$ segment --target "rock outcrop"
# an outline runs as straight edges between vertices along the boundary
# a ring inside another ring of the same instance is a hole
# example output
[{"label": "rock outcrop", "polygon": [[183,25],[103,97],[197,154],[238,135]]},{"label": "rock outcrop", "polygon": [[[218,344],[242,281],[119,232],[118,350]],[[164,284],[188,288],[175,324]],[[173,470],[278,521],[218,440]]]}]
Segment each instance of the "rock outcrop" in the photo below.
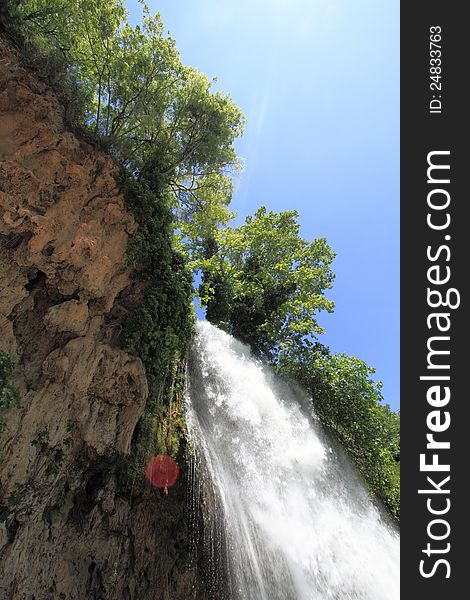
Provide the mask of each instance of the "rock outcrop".
[{"label": "rock outcrop", "polygon": [[76,137],[64,126],[63,109],[45,83],[20,64],[17,54],[4,37],[0,42],[0,351],[16,353],[20,359],[13,383],[20,393],[20,405],[2,415],[7,426],[1,441],[0,596],[6,600],[163,599],[179,600],[192,598],[193,576],[187,565],[187,534],[184,477],[167,496],[146,486],[137,496],[121,482],[122,473],[117,466],[130,451],[133,434],[145,407],[148,391],[144,368],[139,358],[122,350],[117,342],[126,306],[121,302],[133,285],[125,266],[127,244],[137,225],[126,207],[116,181],[116,170],[110,158]]}]

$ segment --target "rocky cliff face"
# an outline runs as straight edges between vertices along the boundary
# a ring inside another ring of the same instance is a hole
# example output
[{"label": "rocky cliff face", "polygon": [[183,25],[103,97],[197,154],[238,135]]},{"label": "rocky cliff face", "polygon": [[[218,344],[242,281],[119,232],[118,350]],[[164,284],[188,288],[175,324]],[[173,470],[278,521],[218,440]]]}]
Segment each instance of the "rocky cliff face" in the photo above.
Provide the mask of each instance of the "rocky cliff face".
[{"label": "rocky cliff face", "polygon": [[194,579],[187,565],[184,477],[167,496],[147,486],[137,494],[122,485],[119,464],[130,451],[133,434],[144,410],[148,392],[144,369],[140,359],[118,348],[117,340],[128,300],[135,293],[129,272],[123,268],[129,237],[137,226],[126,208],[115,179],[115,168],[108,157],[74,136],[63,124],[63,110],[49,89],[35,74],[21,67],[15,51],[0,37],[0,350],[17,353],[20,359],[13,383],[22,396],[19,406],[4,415],[7,429],[1,440],[1,462],[0,597],[7,599],[191,599]]}]

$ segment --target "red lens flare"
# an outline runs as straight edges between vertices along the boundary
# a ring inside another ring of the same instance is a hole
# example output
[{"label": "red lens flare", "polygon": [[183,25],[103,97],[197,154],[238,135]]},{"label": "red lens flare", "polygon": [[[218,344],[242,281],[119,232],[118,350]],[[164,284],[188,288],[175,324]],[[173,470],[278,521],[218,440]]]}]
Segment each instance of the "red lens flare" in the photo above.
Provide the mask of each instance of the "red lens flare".
[{"label": "red lens flare", "polygon": [[180,470],[178,465],[172,457],[168,455],[159,455],[151,458],[146,467],[146,477],[150,484],[155,487],[167,491],[169,487],[173,486],[179,475]]}]

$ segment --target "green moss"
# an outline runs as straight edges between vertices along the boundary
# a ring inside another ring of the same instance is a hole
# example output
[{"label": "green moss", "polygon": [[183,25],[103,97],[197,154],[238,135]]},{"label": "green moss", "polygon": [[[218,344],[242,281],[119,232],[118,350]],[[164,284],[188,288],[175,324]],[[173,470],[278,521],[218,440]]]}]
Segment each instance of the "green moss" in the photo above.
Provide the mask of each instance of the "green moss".
[{"label": "green moss", "polygon": [[144,481],[143,473],[150,457],[159,454],[169,454],[175,457],[182,455],[185,435],[184,422],[181,411],[181,405],[185,358],[194,332],[194,316],[192,307],[193,291],[191,273],[187,267],[185,258],[173,247],[172,238],[174,226],[173,216],[166,200],[166,186],[153,179],[151,187],[145,179],[136,180],[123,169],[119,181],[127,207],[137,220],[138,228],[129,243],[127,266],[132,268],[132,279],[142,282],[143,293],[140,301],[134,306],[124,322],[121,343],[126,350],[136,353],[144,363],[149,389],[149,394],[144,413],[137,426],[133,441],[131,455],[123,459],[118,474],[123,493],[138,492]]},{"label": "green moss", "polygon": [[16,406],[19,401],[19,393],[9,382],[18,361],[17,357],[15,355],[3,352],[0,352],[0,434],[4,432],[6,428],[5,423],[1,415],[2,412]]},{"label": "green moss", "polygon": [[134,215],[139,225],[137,232],[132,236],[128,250],[128,266],[133,267],[133,278],[144,282],[144,290],[142,300],[125,321],[122,338],[123,346],[135,350],[139,355],[145,364],[150,385],[154,385],[154,377],[161,378],[162,369],[167,369],[175,354],[185,354],[193,332],[193,319],[191,305],[193,295],[192,278],[183,256],[172,247],[172,234],[174,225],[171,211],[165,201],[164,193],[154,193],[145,182],[133,181],[123,170],[120,180],[121,188],[124,194],[127,206]]}]

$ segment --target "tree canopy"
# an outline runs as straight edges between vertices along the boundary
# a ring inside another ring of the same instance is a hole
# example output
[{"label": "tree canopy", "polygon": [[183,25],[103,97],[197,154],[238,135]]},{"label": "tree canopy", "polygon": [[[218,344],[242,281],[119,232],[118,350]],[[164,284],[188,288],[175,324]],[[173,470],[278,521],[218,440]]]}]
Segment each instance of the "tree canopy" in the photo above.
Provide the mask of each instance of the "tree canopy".
[{"label": "tree canopy", "polygon": [[334,306],[333,302],[325,297],[324,291],[332,287],[333,275],[331,265],[334,255],[325,239],[321,238],[308,242],[299,235],[298,215],[296,211],[274,213],[261,206],[253,217],[249,216],[244,224],[235,228],[227,227],[217,232],[215,238],[206,242],[206,255],[201,262],[203,281],[200,290],[202,299],[207,305],[207,318],[227,329],[235,336],[249,344],[261,356],[273,362],[284,360],[297,347],[310,343],[310,339],[323,331],[315,318],[322,309],[331,312]]}]

